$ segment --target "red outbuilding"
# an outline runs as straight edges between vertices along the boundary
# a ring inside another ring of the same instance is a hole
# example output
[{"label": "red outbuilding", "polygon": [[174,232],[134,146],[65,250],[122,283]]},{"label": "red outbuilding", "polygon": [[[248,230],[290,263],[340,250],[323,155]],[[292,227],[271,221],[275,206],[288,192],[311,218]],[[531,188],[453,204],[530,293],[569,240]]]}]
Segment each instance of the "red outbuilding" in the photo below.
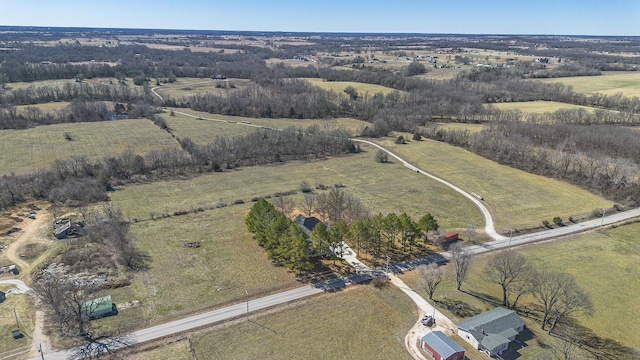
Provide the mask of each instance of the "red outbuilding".
[{"label": "red outbuilding", "polygon": [[450,233],[446,233],[443,238],[442,244],[446,244],[459,240],[459,237],[457,232],[448,232]]},{"label": "red outbuilding", "polygon": [[436,360],[463,360],[465,357],[465,352],[463,348],[441,331],[434,331],[427,334],[421,338],[421,347]]}]

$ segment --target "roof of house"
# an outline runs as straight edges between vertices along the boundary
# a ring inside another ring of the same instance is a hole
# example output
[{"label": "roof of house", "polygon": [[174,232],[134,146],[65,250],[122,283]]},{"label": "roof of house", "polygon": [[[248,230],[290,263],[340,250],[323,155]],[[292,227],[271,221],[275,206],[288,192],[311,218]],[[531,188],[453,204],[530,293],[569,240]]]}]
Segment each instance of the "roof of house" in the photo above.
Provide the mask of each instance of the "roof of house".
[{"label": "roof of house", "polygon": [[494,349],[499,346],[510,341],[508,338],[517,335],[516,329],[525,326],[524,321],[519,317],[515,311],[497,307],[491,310],[460,322],[456,326],[471,333],[484,347],[490,350]]},{"label": "roof of house", "polygon": [[433,331],[423,336],[421,340],[426,343],[442,357],[447,358],[452,355],[458,352],[464,352],[464,349],[445,334],[440,331]]},{"label": "roof of house", "polygon": [[315,217],[306,217],[300,214],[299,213],[294,220],[294,224],[295,223],[308,233],[310,233],[313,229],[318,223],[322,223],[320,220]]}]

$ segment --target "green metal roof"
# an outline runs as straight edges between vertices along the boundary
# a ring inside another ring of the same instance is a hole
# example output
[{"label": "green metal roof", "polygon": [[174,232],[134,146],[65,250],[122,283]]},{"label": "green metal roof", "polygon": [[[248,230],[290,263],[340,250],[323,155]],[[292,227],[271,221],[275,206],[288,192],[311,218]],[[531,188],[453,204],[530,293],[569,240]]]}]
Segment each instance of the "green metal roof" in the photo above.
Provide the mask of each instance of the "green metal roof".
[{"label": "green metal roof", "polygon": [[90,315],[98,314],[104,312],[109,312],[112,310],[113,304],[110,294],[105,296],[101,297],[85,302],[82,306],[83,313]]}]

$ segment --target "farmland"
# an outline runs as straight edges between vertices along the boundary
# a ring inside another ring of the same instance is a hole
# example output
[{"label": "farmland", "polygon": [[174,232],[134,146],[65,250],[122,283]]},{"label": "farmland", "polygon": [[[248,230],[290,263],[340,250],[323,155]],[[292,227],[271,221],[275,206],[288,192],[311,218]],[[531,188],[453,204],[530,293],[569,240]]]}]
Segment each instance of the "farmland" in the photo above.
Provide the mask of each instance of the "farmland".
[{"label": "farmland", "polygon": [[245,79],[234,79],[216,80],[197,78],[181,78],[173,83],[164,84],[156,88],[156,92],[165,98],[171,98],[176,99],[178,98],[192,96],[197,94],[210,92],[219,95],[224,95],[233,90],[240,90],[252,85],[253,83]]},{"label": "farmland", "polygon": [[[349,129],[352,134],[356,134],[369,123],[359,120],[346,118],[332,119],[291,119],[283,118],[279,119],[267,118],[251,118],[213,114],[185,109],[175,109],[173,110],[192,115],[201,119],[198,119],[177,113],[173,116],[168,116],[165,112],[164,116],[171,132],[179,138],[183,138],[187,137],[197,143],[202,144],[208,143],[216,136],[228,136],[245,135],[255,131],[257,127],[245,126],[236,123],[245,122],[258,126],[271,127],[280,129],[292,126],[305,128],[315,124],[320,126],[333,128],[338,127]],[[206,120],[208,119],[224,120],[223,122]]]},{"label": "farmland", "polygon": [[582,93],[601,93],[607,95],[613,95],[619,93],[629,97],[640,96],[640,73],[636,72],[606,72],[599,76],[587,76],[569,77],[558,79],[548,79],[540,80],[548,83],[561,82],[566,85],[573,87],[574,91]]},{"label": "farmland", "polygon": [[460,148],[432,140],[412,141],[404,145],[397,145],[391,137],[376,142],[390,149],[408,161],[420,168],[455,184],[468,192],[475,192],[482,195],[494,218],[497,232],[503,232],[510,227],[515,228],[522,227],[539,226],[543,220],[549,220],[556,215],[566,218],[590,213],[594,208],[611,207],[611,202],[565,182],[527,173],[486,159]]},{"label": "farmland", "polygon": [[[142,119],[133,119],[107,122],[77,123],[48,125],[22,130],[0,130],[0,151],[3,155],[0,159],[0,174],[21,174],[41,168],[46,168],[57,159],[70,159],[74,156],[84,155],[91,159],[97,159],[109,156],[119,155],[126,150],[131,149],[137,154],[145,154],[152,150],[157,150],[171,148],[179,148],[178,144],[170,135],[148,120]],[[67,132],[71,135],[72,140],[64,139]]]},{"label": "farmland", "polygon": [[[536,268],[568,273],[575,277],[579,285],[586,289],[590,295],[594,305],[593,316],[578,318],[581,336],[594,336],[608,341],[597,342],[602,346],[602,351],[617,351],[625,348],[640,348],[640,342],[636,335],[640,328],[640,324],[634,320],[640,317],[640,309],[635,305],[635,299],[639,296],[640,280],[637,275],[640,271],[640,241],[636,235],[640,228],[640,224],[636,223],[615,228],[576,235],[561,241],[527,246],[517,249],[518,253],[524,255]],[[482,275],[482,270],[491,255],[485,255],[476,261],[463,286],[463,292],[456,292],[454,279],[448,279],[441,284],[435,296],[439,304],[439,309],[444,310],[454,321],[463,320],[452,312],[446,310],[446,306],[461,303],[475,314],[496,306],[501,295],[499,285],[486,283]],[[548,342],[548,337],[539,331],[539,324],[534,316],[526,323],[538,336],[542,336],[543,342]],[[523,352],[523,359],[535,359],[540,349],[533,351],[537,346],[533,346]],[[402,277],[409,284],[415,285],[414,273]],[[531,306],[532,298],[527,298],[520,306]],[[611,355],[607,358],[618,358],[619,355]]]},{"label": "farmland", "polygon": [[553,112],[560,109],[584,109],[592,112],[595,108],[590,107],[570,104],[552,101],[533,101],[531,102],[513,102],[501,103],[486,105],[501,110],[519,110],[525,113],[540,113]]},{"label": "farmland", "polygon": [[[331,185],[341,183],[344,187],[345,192],[357,196],[372,213],[406,212],[416,219],[428,212],[435,216],[442,225],[448,228],[465,228],[470,221],[479,223],[481,219],[479,212],[460,195],[441,184],[414,173],[408,172],[400,164],[377,164],[374,159],[374,151],[364,153],[333,159],[302,162],[291,162],[283,164],[257,167],[250,167],[199,176],[186,180],[174,180],[130,186],[112,194],[112,199],[115,205],[122,209],[124,215],[130,218],[149,218],[151,212],[166,213],[217,204],[221,202],[230,203],[236,200],[248,201],[252,198],[269,195],[279,192],[299,189],[301,181],[306,181],[313,186],[317,184]],[[402,173],[402,181],[398,181],[398,175]]]},{"label": "farmland", "polygon": [[348,81],[325,81],[324,79],[314,78],[302,78],[314,85],[326,90],[332,90],[339,94],[343,94],[347,96],[344,92],[345,88],[349,86],[355,88],[358,92],[361,97],[368,93],[370,97],[376,93],[387,94],[395,90],[394,89],[378,85],[370,84]]}]

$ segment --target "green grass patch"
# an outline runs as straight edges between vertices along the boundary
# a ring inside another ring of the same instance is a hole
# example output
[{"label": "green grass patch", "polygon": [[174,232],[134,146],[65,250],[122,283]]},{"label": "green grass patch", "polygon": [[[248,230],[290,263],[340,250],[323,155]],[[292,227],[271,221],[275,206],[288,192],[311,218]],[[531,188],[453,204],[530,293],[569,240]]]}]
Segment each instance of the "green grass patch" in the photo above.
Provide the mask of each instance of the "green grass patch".
[{"label": "green grass patch", "polygon": [[[233,136],[244,135],[255,132],[257,127],[247,126],[239,122],[245,121],[255,125],[282,129],[291,126],[306,128],[315,124],[323,127],[333,128],[342,127],[350,130],[352,134],[358,133],[361,129],[370,124],[364,121],[348,118],[326,119],[251,118],[213,114],[202,112],[193,111],[188,109],[179,109],[175,108],[172,110],[193,115],[201,118],[201,120],[179,114],[174,112],[175,116],[171,116],[167,113],[163,114],[171,131],[179,138],[183,138],[188,137],[195,142],[201,144],[206,144],[210,142],[217,136]],[[212,121],[206,119],[216,119],[223,120],[226,122]]]},{"label": "green grass patch", "polygon": [[149,84],[156,89],[156,92],[165,98],[171,98],[175,99],[192,96],[201,93],[211,93],[222,96],[226,96],[230,91],[242,89],[255,84],[251,81],[246,79],[239,79],[213,80],[206,78],[180,78],[174,83],[161,84],[157,89],[154,80]]},{"label": "green grass patch", "polygon": [[[213,205],[222,202],[230,203],[239,199],[249,202],[254,197],[270,195],[279,192],[299,189],[301,181],[307,181],[313,188],[318,182],[329,186],[340,183],[345,186],[345,192],[357,196],[372,213],[406,212],[416,220],[427,212],[433,214],[442,226],[449,228],[464,228],[472,222],[480,225],[481,219],[479,211],[467,200],[446,186],[415,173],[410,172],[400,164],[380,164],[374,161],[375,151],[369,151],[364,153],[325,160],[319,160],[302,162],[298,161],[266,166],[241,168],[220,173],[205,174],[186,180],[174,180],[129,186],[112,194],[112,200],[128,218],[150,218],[150,211],[159,214]],[[293,199],[302,204],[302,196],[299,192]],[[245,221],[243,217],[232,221],[240,222]]]},{"label": "green grass patch", "polygon": [[586,106],[576,105],[552,101],[532,101],[528,102],[519,102],[499,103],[487,105],[501,110],[519,110],[525,113],[542,113],[553,112],[560,109],[576,109],[581,108],[590,111],[596,110],[594,108]]},{"label": "green grass patch", "polygon": [[448,130],[467,130],[473,133],[478,132],[479,132],[484,128],[484,124],[462,123],[454,123],[448,122],[446,123],[437,123],[436,126],[443,129]]},{"label": "green grass patch", "polygon": [[317,86],[325,90],[332,90],[339,94],[344,94],[344,96],[349,96],[343,90],[349,86],[355,88],[358,92],[359,96],[363,96],[368,93],[370,97],[376,93],[387,94],[395,90],[394,89],[387,87],[379,85],[355,82],[347,81],[325,81],[324,79],[314,78],[301,78],[311,83],[312,85]]},{"label": "green grass patch", "polygon": [[568,86],[572,86],[575,92],[584,93],[601,93],[607,95],[613,95],[617,93],[621,93],[625,96],[633,97],[634,96],[640,96],[640,72],[633,71],[631,72],[605,72],[599,76],[583,76],[547,79],[539,80],[550,83],[560,82]]},{"label": "green grass patch", "polygon": [[411,359],[404,346],[404,336],[417,317],[416,308],[408,297],[399,290],[389,285],[381,290],[369,285],[355,288],[333,294],[325,294],[318,297],[299,302],[284,310],[266,314],[251,316],[252,322],[243,321],[223,326],[202,335],[197,335],[191,338],[198,358],[223,359]]},{"label": "green grass patch", "polygon": [[[58,159],[70,159],[74,156],[84,155],[92,159],[99,159],[104,157],[118,155],[128,149],[132,149],[137,154],[145,154],[152,150],[157,150],[169,148],[179,148],[179,144],[166,132],[146,119],[132,119],[115,121],[59,124],[43,126],[21,130],[0,130],[0,174],[24,173],[48,166]],[[65,139],[65,132],[71,133],[72,141]]]},{"label": "green grass patch", "polygon": [[[432,140],[412,141],[404,145],[396,145],[393,138],[373,139],[418,167],[452,183],[470,193],[475,192],[484,197],[484,201],[494,217],[497,232],[506,231],[511,223],[511,227],[539,226],[544,219],[550,221],[555,216],[559,216],[565,220],[570,216],[590,213],[594,208],[611,207],[611,202],[568,183],[524,172],[489,160],[461,148]],[[409,172],[408,168],[402,171]]]}]

